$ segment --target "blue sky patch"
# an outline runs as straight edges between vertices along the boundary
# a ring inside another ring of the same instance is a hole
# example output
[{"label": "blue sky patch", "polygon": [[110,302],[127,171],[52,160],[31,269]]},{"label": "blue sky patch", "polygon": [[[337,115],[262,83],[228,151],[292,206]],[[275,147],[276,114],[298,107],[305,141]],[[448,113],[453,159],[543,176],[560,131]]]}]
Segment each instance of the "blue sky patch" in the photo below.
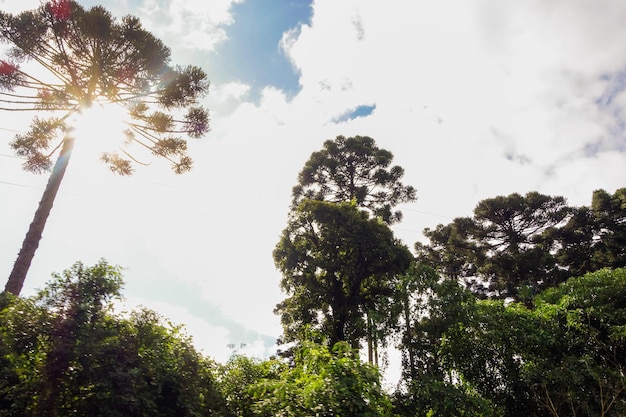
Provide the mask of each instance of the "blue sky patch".
[{"label": "blue sky patch", "polygon": [[611,105],[616,97],[622,93],[626,88],[626,68],[612,75],[606,75],[600,78],[604,81],[607,81],[607,86],[601,97],[600,97],[595,101],[601,108],[605,108]]},{"label": "blue sky patch", "polygon": [[[212,84],[225,84],[236,80],[251,86],[249,100],[258,101],[263,88],[270,85],[279,88],[289,97],[295,96],[300,91],[299,79],[300,75],[280,48],[279,44],[284,32],[297,29],[302,25],[310,23],[313,11],[312,0],[245,0],[230,7],[234,22],[224,27],[228,39],[218,45],[212,53],[204,54],[192,49],[185,50],[185,46],[177,43],[166,38],[162,38],[168,46],[176,50],[176,60],[202,67],[208,73]],[[80,2],[86,9],[101,3],[97,0],[84,0]],[[161,10],[166,12],[169,1],[160,0],[156,2]],[[139,8],[143,2],[139,0],[130,0],[133,7]],[[134,9],[129,12],[140,16],[140,10]],[[114,13],[117,18],[122,16]]]},{"label": "blue sky patch", "polygon": [[[287,56],[280,50],[279,43],[284,32],[291,30],[309,22],[312,15],[311,0],[292,0],[280,2],[273,0],[248,0],[233,6],[234,23],[227,28],[228,40],[220,45],[213,55],[219,64],[225,82],[238,80],[251,86],[252,99],[257,98],[264,86],[272,85],[282,90],[289,96],[293,96],[300,90],[299,81],[299,74],[293,67]],[[217,83],[223,80],[214,79]]]},{"label": "blue sky patch", "polygon": [[358,106],[354,109],[351,109],[334,118],[332,122],[338,123],[354,119],[361,117],[366,117],[370,115],[376,108],[376,104],[371,105],[362,105]]}]

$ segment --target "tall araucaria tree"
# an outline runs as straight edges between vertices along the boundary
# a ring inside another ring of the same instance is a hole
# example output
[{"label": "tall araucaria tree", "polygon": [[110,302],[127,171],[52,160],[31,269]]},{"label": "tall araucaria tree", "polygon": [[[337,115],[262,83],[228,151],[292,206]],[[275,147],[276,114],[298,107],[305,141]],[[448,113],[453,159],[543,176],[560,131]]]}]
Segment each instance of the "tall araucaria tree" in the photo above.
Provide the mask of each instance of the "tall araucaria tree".
[{"label": "tall araucaria tree", "polygon": [[0,11],[0,40],[10,46],[7,59],[0,61],[0,111],[35,111],[39,115],[34,117],[29,130],[16,136],[11,145],[17,155],[25,159],[24,169],[35,173],[52,172],[5,288],[7,292],[19,295],[71,155],[74,142],[70,121],[72,116],[96,104],[113,104],[123,107],[128,115],[127,128],[122,135],[126,143],[118,151],[102,154],[101,158],[116,174],[131,175],[136,161],[130,145],[149,150],[154,155],[168,160],[177,174],[188,171],[193,163],[187,152],[187,141],[182,135],[200,139],[209,129],[208,112],[197,101],[208,92],[209,83],[206,74],[196,66],[171,66],[169,48],[143,28],[138,18],[129,15],[117,21],[105,8],[99,6],[86,10],[73,0],[52,0],[41,5],[38,9],[14,15]]},{"label": "tall araucaria tree", "polygon": [[375,216],[380,217],[388,224],[401,220],[402,212],[392,210],[399,204],[416,200],[416,190],[411,186],[405,186],[401,181],[405,170],[399,166],[391,166],[393,155],[390,151],[379,148],[371,137],[363,136],[348,137],[338,136],[333,140],[324,141],[324,149],[312,153],[298,177],[298,183],[292,190],[292,206],[294,210],[305,198],[333,202],[348,202],[355,201],[358,206],[368,210]]},{"label": "tall araucaria tree", "polygon": [[563,197],[543,195],[537,192],[530,192],[522,196],[516,193],[483,200],[475,207],[473,218],[457,218],[447,225],[438,225],[434,230],[426,229],[424,233],[430,240],[430,245],[415,244],[419,260],[433,266],[449,277],[464,280],[473,292],[482,297],[505,299],[509,297],[530,302],[533,295],[548,287],[556,285],[567,277],[557,264],[555,258],[554,231],[568,221],[571,211]]}]

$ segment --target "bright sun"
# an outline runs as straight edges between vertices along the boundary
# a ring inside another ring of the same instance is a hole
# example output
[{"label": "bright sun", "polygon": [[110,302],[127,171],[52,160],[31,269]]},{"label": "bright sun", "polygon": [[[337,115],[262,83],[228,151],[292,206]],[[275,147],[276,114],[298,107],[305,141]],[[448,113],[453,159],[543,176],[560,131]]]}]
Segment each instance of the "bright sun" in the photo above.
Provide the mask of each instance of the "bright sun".
[{"label": "bright sun", "polygon": [[73,153],[76,159],[81,159],[92,164],[94,160],[98,161],[103,152],[110,152],[119,150],[120,146],[124,143],[125,137],[124,131],[127,127],[124,122],[128,116],[126,111],[120,106],[113,104],[104,104],[95,102],[89,109],[84,109],[81,113],[77,113],[71,123],[74,128],[75,145]]}]

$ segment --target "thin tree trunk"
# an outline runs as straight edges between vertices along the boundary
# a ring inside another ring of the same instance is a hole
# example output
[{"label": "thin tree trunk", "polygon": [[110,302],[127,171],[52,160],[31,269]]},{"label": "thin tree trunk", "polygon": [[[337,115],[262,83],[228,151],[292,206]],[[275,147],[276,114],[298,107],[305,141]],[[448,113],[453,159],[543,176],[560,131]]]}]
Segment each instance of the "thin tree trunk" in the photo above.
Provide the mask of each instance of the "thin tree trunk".
[{"label": "thin tree trunk", "polygon": [[368,356],[368,363],[371,364],[373,363],[373,344],[372,325],[372,321],[369,315],[369,311],[368,310],[367,317],[367,334]]},{"label": "thin tree trunk", "polygon": [[409,371],[411,379],[411,382],[415,381],[416,377],[415,362],[414,358],[413,345],[413,331],[411,327],[410,302],[408,293],[408,289],[405,287],[404,291],[403,300],[403,306],[405,319],[406,331],[405,329],[406,337],[406,341],[408,354],[409,364]]},{"label": "thin tree trunk", "polygon": [[374,357],[374,362],[375,366],[379,366],[378,344],[378,342],[377,335],[375,335],[374,344],[373,343]]},{"label": "thin tree trunk", "polygon": [[21,249],[5,287],[5,291],[17,295],[20,293],[33,258],[42,236],[45,225],[64,175],[72,152],[74,140],[71,136],[66,136],[63,141],[63,145],[55,164],[31,224],[23,242]]}]

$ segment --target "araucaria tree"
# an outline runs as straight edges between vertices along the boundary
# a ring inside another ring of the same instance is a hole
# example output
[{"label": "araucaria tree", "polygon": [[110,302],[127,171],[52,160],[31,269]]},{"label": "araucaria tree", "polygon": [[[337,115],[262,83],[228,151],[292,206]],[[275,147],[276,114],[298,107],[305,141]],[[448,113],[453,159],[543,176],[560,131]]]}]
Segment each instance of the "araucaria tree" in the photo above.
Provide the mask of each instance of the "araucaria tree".
[{"label": "araucaria tree", "polygon": [[484,297],[503,298],[512,297],[518,300],[530,300],[531,296],[546,288],[557,284],[565,278],[556,263],[554,231],[568,220],[571,211],[563,197],[553,197],[534,192],[530,192],[523,196],[517,193],[483,200],[477,204],[472,218],[458,218],[448,225],[439,225],[434,230],[426,229],[425,234],[431,241],[430,245],[415,244],[419,258],[426,263],[434,266],[447,276],[465,280],[474,293]]},{"label": "araucaria tree", "polygon": [[336,139],[324,141],[324,149],[312,153],[298,177],[298,184],[293,188],[292,195],[294,208],[305,199],[311,199],[335,202],[346,202],[355,201],[358,206],[366,209],[376,216],[388,223],[400,221],[403,213],[392,209],[399,204],[416,200],[416,190],[411,186],[406,186],[400,181],[404,174],[404,169],[399,166],[390,166],[394,155],[385,149],[380,149],[372,138],[365,136],[345,137],[339,135]]},{"label": "araucaria tree", "polygon": [[127,16],[118,21],[106,10],[99,6],[86,10],[73,0],[52,0],[33,10],[14,15],[0,11],[0,40],[10,46],[8,58],[0,61],[0,111],[37,111],[29,130],[16,136],[11,145],[17,155],[25,159],[24,169],[37,173],[51,171],[50,178],[5,288],[10,293],[19,295],[71,155],[74,142],[70,121],[71,116],[97,104],[112,104],[122,106],[129,116],[125,133],[125,145],[116,152],[102,153],[102,159],[115,174],[128,175],[133,172],[133,156],[131,146],[147,149],[154,155],[169,160],[175,173],[182,173],[191,169],[192,161],[187,152],[187,141],[181,135],[196,138],[202,137],[209,129],[208,113],[197,100],[209,91],[206,73],[196,66],[171,66],[170,49],[144,29],[137,17]]},{"label": "araucaria tree", "polygon": [[346,137],[338,136],[333,140],[325,140],[322,150],[313,152],[298,176],[298,182],[292,191],[292,202],[289,222],[274,252],[275,263],[284,275],[281,285],[289,297],[277,306],[276,311],[282,318],[286,340],[302,340],[303,329],[310,328],[331,345],[340,341],[346,341],[356,348],[362,339],[367,339],[369,361],[376,361],[378,342],[384,340],[398,315],[394,302],[397,277],[407,269],[412,257],[407,248],[395,239],[388,225],[401,220],[402,213],[394,208],[399,204],[416,200],[416,192],[413,187],[402,184],[403,168],[392,165],[393,153],[378,147],[372,138],[365,136]]}]

